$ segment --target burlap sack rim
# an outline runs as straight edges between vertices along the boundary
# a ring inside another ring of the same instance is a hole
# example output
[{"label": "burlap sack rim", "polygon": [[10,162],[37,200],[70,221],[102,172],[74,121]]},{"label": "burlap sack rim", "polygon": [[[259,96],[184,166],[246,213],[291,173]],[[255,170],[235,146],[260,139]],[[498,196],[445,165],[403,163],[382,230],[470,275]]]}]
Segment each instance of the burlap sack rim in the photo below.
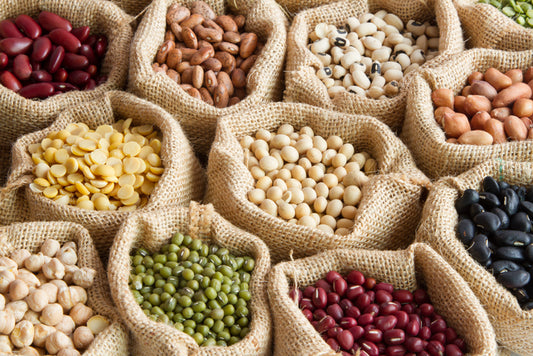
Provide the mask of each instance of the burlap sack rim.
[{"label": "burlap sack rim", "polygon": [[[411,290],[419,287],[421,282],[423,285],[425,279],[422,271],[417,268],[416,256],[423,253],[433,255],[433,257],[441,261],[444,266],[450,268],[443,258],[427,244],[423,243],[414,243],[405,250],[393,251],[372,251],[359,249],[338,249],[332,250],[304,258],[287,262],[282,262],[273,267],[270,274],[269,283],[269,298],[272,305],[281,300],[290,305],[286,314],[296,318],[292,324],[305,325],[306,333],[316,336],[313,340],[316,344],[315,346],[320,346],[322,350],[319,354],[318,350],[314,350],[316,355],[335,355],[327,343],[320,337],[318,333],[300,311],[296,304],[290,300],[289,294],[289,289],[284,285],[280,286],[277,282],[281,279],[290,280],[288,273],[300,277],[301,265],[306,262],[316,262],[315,266],[322,266],[320,262],[325,258],[334,261],[333,265],[339,265],[339,267],[334,269],[340,272],[347,269],[345,261],[347,256],[351,256],[352,261],[351,264],[357,265],[357,258],[359,254],[367,252],[393,256],[398,256],[412,262],[416,274],[415,279],[416,286],[411,285],[393,286],[396,288],[405,288]],[[480,316],[485,315],[480,319],[486,319],[486,322],[479,320],[487,327],[484,333],[488,333],[493,341],[486,350],[481,350],[482,354],[468,354],[473,356],[480,355],[497,355],[497,346],[494,335],[494,331],[484,310],[472,291],[458,273],[453,270],[454,274],[449,276],[455,280],[467,292],[469,299],[475,300],[479,304],[476,308]],[[297,277],[294,277],[292,285],[298,284]],[[304,269],[303,274],[307,276],[310,273]],[[457,299],[464,298],[464,295],[458,295]],[[368,260],[368,255],[362,257]],[[440,305],[435,305],[437,311]],[[273,314],[277,313],[273,310]]]},{"label": "burlap sack rim", "polygon": [[[19,248],[24,248],[20,241],[12,241],[9,235],[12,231],[29,227],[30,230],[35,229],[46,232],[52,232],[57,228],[61,229],[62,236],[59,237],[58,241],[75,241],[77,245],[78,260],[77,267],[89,267],[95,269],[100,280],[87,290],[88,298],[87,305],[93,308],[93,299],[98,297],[104,305],[102,305],[95,311],[95,315],[99,315],[106,316],[110,321],[110,325],[99,334],[95,338],[88,349],[81,355],[98,355],[98,349],[102,344],[115,341],[112,337],[117,333],[121,333],[120,337],[126,341],[126,347],[128,337],[127,333],[120,320],[119,314],[115,311],[112,302],[105,297],[110,297],[110,293],[107,278],[106,272],[101,262],[89,232],[82,226],[76,223],[55,221],[57,222],[34,222],[16,223],[6,226],[0,227],[0,235],[7,234],[7,240],[0,240],[0,255],[7,255],[7,251],[12,251]],[[79,243],[83,241],[88,244],[87,248]],[[43,241],[42,237],[36,238]],[[36,250],[30,250],[33,254]],[[90,257],[94,257],[91,262]],[[119,347],[122,345],[115,345]]]},{"label": "burlap sack rim", "polygon": [[[218,235],[214,223],[220,223],[226,225],[243,236],[239,240],[247,239],[256,250],[255,265],[250,282],[250,289],[253,293],[250,302],[250,313],[251,321],[249,333],[237,343],[222,349],[218,346],[198,346],[191,336],[168,325],[150,320],[143,312],[130,293],[126,275],[122,272],[121,258],[109,259],[108,272],[113,296],[119,312],[130,329],[135,330],[151,329],[155,331],[159,328],[163,328],[166,335],[171,334],[166,341],[166,346],[176,354],[173,343],[177,340],[184,342],[188,350],[186,354],[203,355],[209,355],[217,351],[228,350],[228,355],[240,348],[256,348],[263,347],[270,350],[272,333],[270,329],[272,322],[270,311],[262,310],[256,305],[262,301],[268,306],[268,299],[267,292],[263,285],[267,285],[267,278],[270,268],[270,259],[268,247],[257,237],[231,224],[215,211],[211,204],[203,205],[192,201],[189,207],[174,206],[164,210],[160,209],[149,212],[137,212],[129,216],[123,224],[119,231],[111,249],[110,256],[117,254],[120,256],[127,250],[128,255],[140,236],[129,238],[127,234],[133,226],[139,236],[146,227],[146,219],[158,213],[166,215],[173,211],[178,211],[171,214],[180,215],[185,221],[180,224],[186,225],[187,234],[204,240],[213,241],[211,235]],[[266,330],[261,330],[256,324],[259,317],[267,319],[270,324],[267,345],[259,345],[261,337],[257,335]],[[123,310],[128,304],[136,306],[135,310]],[[259,274],[262,269],[266,269],[264,273]],[[118,293],[127,290],[129,293]],[[233,247],[227,246],[231,251]],[[218,241],[219,246],[223,241]]]}]

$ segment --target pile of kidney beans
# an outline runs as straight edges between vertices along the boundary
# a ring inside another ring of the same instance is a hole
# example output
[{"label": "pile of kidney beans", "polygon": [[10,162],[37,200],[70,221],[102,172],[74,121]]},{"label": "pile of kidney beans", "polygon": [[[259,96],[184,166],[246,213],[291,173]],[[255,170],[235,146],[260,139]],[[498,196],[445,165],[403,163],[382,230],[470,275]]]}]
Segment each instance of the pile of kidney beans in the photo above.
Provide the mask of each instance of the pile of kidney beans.
[{"label": "pile of kidney beans", "polygon": [[104,57],[107,49],[107,39],[105,35],[90,35],[90,28],[86,26],[74,28],[70,22],[56,14],[43,10],[38,16],[37,21],[28,16],[23,14],[13,19],[0,20],[0,83],[6,87],[26,98],[46,98],[50,96],[73,90],[88,90],[93,89],[107,80],[106,75],[100,75],[100,63]]},{"label": "pile of kidney beans", "polygon": [[434,309],[425,290],[419,289],[413,292],[406,290],[395,290],[392,284],[377,281],[372,278],[366,278],[360,271],[351,271],[344,279],[338,272],[330,271],[325,278],[316,282],[314,286],[291,290],[290,297],[294,300],[298,299],[298,304],[305,316],[331,348],[345,355],[376,356],[381,355],[394,356],[409,355],[432,356],[459,356],[466,352],[466,346],[464,340],[458,337],[454,329],[448,326],[446,322]]},{"label": "pile of kidney beans", "polygon": [[533,186],[527,187],[512,185],[502,181],[498,182],[493,177],[485,177],[483,181],[483,188],[481,192],[471,189],[465,190],[462,196],[456,200],[455,205],[457,211],[460,215],[457,227],[458,236],[465,246],[472,257],[490,271],[496,277],[497,281],[511,291],[517,298],[522,308],[528,310],[533,309],[533,285],[531,277],[533,270],[533,239],[531,218],[533,217]]}]

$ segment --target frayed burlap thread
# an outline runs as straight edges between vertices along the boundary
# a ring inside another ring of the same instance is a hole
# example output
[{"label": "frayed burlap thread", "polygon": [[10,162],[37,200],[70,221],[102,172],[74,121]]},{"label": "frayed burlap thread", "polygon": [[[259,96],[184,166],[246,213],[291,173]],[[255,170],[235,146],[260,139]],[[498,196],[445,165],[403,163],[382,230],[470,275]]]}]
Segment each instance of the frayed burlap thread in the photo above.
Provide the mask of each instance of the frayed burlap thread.
[{"label": "frayed burlap thread", "polygon": [[471,257],[456,235],[456,226],[458,222],[458,215],[454,205],[455,201],[467,189],[473,189],[480,190],[483,178],[490,175],[496,179],[502,179],[510,184],[529,185],[533,182],[533,165],[529,162],[519,162],[505,161],[497,159],[488,161],[456,177],[443,178],[435,184],[429,195],[416,236],[417,241],[428,243],[464,278],[485,308],[494,327],[498,342],[504,346],[522,355],[533,355],[533,311],[526,311],[521,309],[517,300],[510,292],[497,282],[494,276]]},{"label": "frayed burlap thread", "polygon": [[92,90],[84,91],[72,91],[43,100],[34,100],[26,99],[4,86],[0,86],[0,151],[0,187],[5,184],[10,163],[9,153],[12,145],[18,137],[44,128],[51,124],[57,114],[66,109],[96,98],[108,91],[122,89],[126,84],[129,60],[129,48],[133,34],[130,25],[132,18],[111,2],[102,0],[71,0],[67,1],[53,0],[14,0],[3,3],[0,7],[0,19],[13,18],[21,14],[26,14],[35,18],[43,10],[51,11],[70,20],[73,27],[90,26],[92,34],[106,34],[109,43],[108,49],[102,64],[101,73],[108,76],[108,81]]},{"label": "frayed burlap thread", "polygon": [[133,118],[132,125],[154,124],[162,133],[163,138],[160,156],[165,170],[150,197],[148,204],[141,209],[148,210],[173,204],[188,205],[191,200],[198,200],[203,197],[205,185],[205,174],[190,145],[179,125],[167,112],[153,104],[125,92],[114,91],[105,94],[99,99],[78,106],[62,112],[51,126],[44,130],[27,135],[19,139],[13,149],[13,168],[6,187],[0,190],[0,224],[6,225],[16,221],[55,220],[78,222],[89,230],[99,252],[105,257],[121,222],[131,213],[119,211],[92,211],[70,206],[57,204],[52,200],[31,191],[28,184],[34,180],[32,171],[35,166],[27,149],[28,145],[39,142],[50,132],[60,130],[70,123],[83,122],[93,129],[102,124],[111,124],[120,119]]},{"label": "frayed burlap thread", "polygon": [[434,117],[434,108],[431,98],[432,91],[439,88],[450,88],[457,95],[467,83],[468,76],[475,71],[485,72],[488,68],[495,67],[503,72],[515,68],[528,69],[533,63],[533,51],[509,52],[487,49],[472,49],[452,57],[447,61],[434,68],[427,69],[414,78],[409,87],[407,101],[406,117],[400,138],[406,143],[414,157],[419,168],[432,179],[450,175],[457,175],[464,172],[488,159],[497,158],[524,161],[533,159],[533,141],[510,142],[485,146],[465,145],[447,143],[444,131],[438,124]]},{"label": "frayed burlap thread", "polygon": [[[190,207],[169,206],[163,209],[150,212],[133,214],[127,219],[117,235],[111,250],[108,271],[112,294],[120,314],[131,331],[136,347],[133,354],[147,356],[175,355],[222,356],[265,356],[271,354],[271,340],[272,334],[271,319],[266,288],[267,282],[267,275],[270,270],[270,258],[268,248],[260,239],[232,225],[215,212],[212,205],[201,205],[192,201]],[[192,337],[167,324],[155,322],[148,319],[134,299],[128,284],[130,273],[130,254],[133,249],[142,247],[151,251],[157,251],[178,231],[228,249],[233,254],[239,256],[250,256],[256,259],[250,282],[250,290],[252,297],[249,305],[250,313],[250,331],[240,342],[228,347],[211,346],[199,347]]]},{"label": "frayed burlap thread", "polygon": [[300,286],[311,285],[325,276],[327,272],[332,270],[345,274],[352,270],[359,270],[366,276],[381,281],[393,284],[396,289],[407,289],[412,291],[420,287],[426,288],[435,308],[465,341],[470,355],[497,355],[497,345],[495,340],[494,331],[482,306],[461,276],[434,251],[425,244],[413,244],[407,250],[397,251],[379,251],[342,249],[329,251],[310,257],[294,261],[281,263],[271,269],[268,290],[274,324],[274,356],[319,355],[332,355],[333,351],[305,317],[297,305],[289,296],[289,292],[292,287],[291,281],[297,276]]},{"label": "frayed burlap thread", "polygon": [[55,239],[62,244],[68,241],[76,242],[78,249],[78,267],[88,267],[97,271],[94,283],[87,291],[88,300],[87,305],[93,309],[95,314],[105,316],[112,323],[97,336],[83,355],[88,356],[123,356],[128,354],[129,337],[126,328],[122,323],[112,303],[106,273],[88,231],[78,224],[66,222],[31,222],[29,223],[18,223],[4,227],[0,227],[0,256],[8,256],[14,250],[23,248],[35,253],[39,252],[42,243],[48,239]]},{"label": "frayed burlap thread", "polygon": [[409,1],[399,0],[358,0],[356,1],[342,1],[331,3],[327,1],[320,1],[312,2],[316,7],[298,13],[293,20],[288,37],[288,48],[286,78],[284,97],[286,101],[304,103],[353,114],[362,114],[376,117],[395,130],[400,129],[403,121],[406,102],[406,87],[416,70],[412,72],[403,79],[401,89],[398,95],[389,99],[377,100],[347,92],[338,94],[332,100],[328,95],[326,87],[316,75],[316,71],[323,66],[319,59],[307,48],[308,40],[308,35],[318,23],[324,22],[338,26],[344,25],[346,19],[351,16],[358,16],[365,13],[374,12],[383,9],[396,14],[406,23],[410,19],[416,19],[422,21],[436,19],[440,32],[440,55],[423,66],[432,66],[441,61],[446,55],[461,52],[463,48],[462,33],[457,13],[450,0]]},{"label": "frayed burlap thread", "polygon": [[[245,31],[255,32],[261,40],[265,42],[265,47],[247,77],[247,97],[238,104],[224,108],[217,108],[187,94],[182,88],[163,73],[155,73],[152,68],[155,56],[164,39],[166,23],[165,19],[168,7],[176,0],[154,0],[145,13],[136,33],[131,49],[129,88],[132,92],[162,107],[172,114],[180,123],[196,151],[203,155],[207,155],[214,137],[217,121],[219,117],[251,108],[263,102],[280,100],[283,86],[283,66],[286,48],[287,20],[277,3],[273,0],[238,0],[227,2],[223,0],[210,0],[206,1],[218,15],[230,12],[244,15],[246,19]],[[179,0],[179,3],[189,7],[193,0]]]},{"label": "frayed burlap thread", "polygon": [[[303,104],[287,103],[277,103],[258,106],[253,110],[220,118],[215,139],[209,158],[206,201],[211,202],[220,213],[235,225],[258,236],[269,246],[272,258],[276,262],[289,259],[289,253],[292,249],[296,259],[334,248],[347,248],[394,249],[407,247],[412,241],[423,203],[420,199],[430,181],[416,167],[408,150],[386,125],[374,118],[360,115],[349,115]],[[363,187],[363,197],[358,210],[353,231],[347,236],[332,235],[317,229],[290,223],[270,215],[248,200],[247,194],[254,186],[254,180],[244,162],[244,153],[238,141],[245,135],[253,135],[260,128],[275,132],[282,124],[292,124],[297,131],[304,126],[310,126],[316,134],[326,138],[331,135],[339,135],[344,141],[354,144],[356,152],[367,151],[378,163],[379,174]]]}]

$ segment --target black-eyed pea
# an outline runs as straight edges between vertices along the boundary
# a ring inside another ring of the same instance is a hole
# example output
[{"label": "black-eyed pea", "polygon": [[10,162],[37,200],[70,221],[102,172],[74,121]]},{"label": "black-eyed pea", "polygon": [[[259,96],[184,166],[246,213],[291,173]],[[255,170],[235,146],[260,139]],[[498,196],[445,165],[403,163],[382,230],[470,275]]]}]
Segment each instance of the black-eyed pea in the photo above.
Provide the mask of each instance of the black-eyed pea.
[{"label": "black-eyed pea", "polygon": [[330,42],[328,38],[323,38],[313,43],[310,48],[311,52],[315,53],[325,53],[329,51],[331,47],[331,46]]},{"label": "black-eyed pea", "polygon": [[[377,30],[377,26],[375,24],[363,21],[361,21],[361,24],[356,27],[355,31],[360,38],[374,34]],[[354,29],[351,30],[354,31]]]},{"label": "black-eyed pea", "polygon": [[[360,24],[360,22],[358,18],[356,17],[350,17],[346,19],[345,25],[349,32],[351,32],[355,30]],[[316,27],[315,30],[316,32]]]},{"label": "black-eyed pea", "polygon": [[420,36],[424,34],[426,30],[426,25],[423,23],[413,20],[409,20],[406,26],[407,31],[411,32],[414,36]]},{"label": "black-eyed pea", "polygon": [[346,91],[345,87],[341,85],[335,85],[331,87],[327,89],[327,91],[330,98],[334,98],[337,95]]},{"label": "black-eyed pea", "polygon": [[345,68],[350,68],[350,67],[353,63],[358,62],[361,60],[361,56],[359,52],[357,51],[349,51],[351,52],[346,52],[340,59],[340,61],[341,65]]},{"label": "black-eyed pea", "polygon": [[318,224],[316,228],[319,230],[324,232],[328,234],[333,234],[334,232],[334,231],[330,226],[322,224]]},{"label": "black-eyed pea", "polygon": [[439,48],[439,44],[440,38],[430,38],[428,41],[428,45],[429,49],[432,49],[437,50]]},{"label": "black-eyed pea", "polygon": [[365,72],[359,71],[356,71],[352,72],[352,74],[353,80],[355,84],[355,85],[363,89],[368,89],[370,86],[370,79],[366,76]]},{"label": "black-eyed pea", "polygon": [[396,80],[390,82],[385,85],[384,90],[385,95],[389,96],[393,96],[397,94],[399,91],[399,84]]},{"label": "black-eyed pea", "polygon": [[432,38],[439,37],[439,30],[437,26],[428,26],[427,25],[425,35],[426,33],[427,37]]},{"label": "black-eyed pea", "polygon": [[421,66],[417,63],[413,63],[410,65],[406,68],[405,67],[404,74],[407,74],[411,72],[412,71],[416,70]]}]

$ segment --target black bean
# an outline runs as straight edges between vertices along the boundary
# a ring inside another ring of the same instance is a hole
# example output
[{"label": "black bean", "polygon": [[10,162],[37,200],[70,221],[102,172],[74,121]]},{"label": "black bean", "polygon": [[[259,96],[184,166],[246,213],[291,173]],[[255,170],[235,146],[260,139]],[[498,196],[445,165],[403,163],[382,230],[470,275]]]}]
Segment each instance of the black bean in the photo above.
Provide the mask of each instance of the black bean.
[{"label": "black bean", "polygon": [[522,305],[522,308],[525,310],[529,310],[533,309],[533,300],[532,302],[524,303],[526,304]]},{"label": "black bean", "polygon": [[491,269],[490,268],[492,264],[493,263],[492,258],[488,257],[490,258],[482,265],[487,269]]},{"label": "black bean", "polygon": [[477,234],[474,238],[471,245],[468,249],[468,251],[474,259],[481,263],[488,261],[491,256],[491,251],[488,246],[488,240],[487,236],[482,234]]},{"label": "black bean", "polygon": [[498,196],[500,192],[500,188],[497,181],[493,178],[489,176],[488,176],[484,178],[483,183],[483,191],[492,193]]},{"label": "black bean", "polygon": [[520,201],[526,200],[525,199],[527,192],[527,191],[525,187],[519,187],[519,188],[516,192],[518,196]]},{"label": "black bean", "polygon": [[497,248],[495,252],[496,257],[500,259],[504,259],[516,262],[521,262],[525,260],[525,253],[523,248],[517,247],[504,246],[504,247]]},{"label": "black bean", "polygon": [[529,301],[530,297],[529,293],[523,288],[515,288],[517,289],[512,289],[511,292],[517,299],[519,303],[526,303]]},{"label": "black bean", "polygon": [[482,205],[478,203],[475,203],[471,205],[470,204],[469,213],[472,218],[478,214],[485,211],[485,209]]},{"label": "black bean", "polygon": [[522,231],[528,233],[531,231],[531,221],[526,213],[522,212],[519,212],[512,216],[509,227],[514,230],[517,230]]},{"label": "black bean", "polygon": [[492,233],[499,229],[501,225],[501,222],[499,218],[496,214],[488,212],[484,212],[474,216],[473,220],[477,227],[481,229],[488,234]]},{"label": "black bean", "polygon": [[522,247],[526,246],[530,244],[530,238],[528,234],[522,231],[514,230],[500,230],[493,233],[494,238],[494,242],[501,246],[509,246]]},{"label": "black bean", "polygon": [[518,210],[519,205],[520,201],[518,196],[514,190],[509,188],[507,188],[502,192],[500,197],[502,202],[502,209],[510,216],[515,214]]},{"label": "black bean", "polygon": [[487,192],[482,192],[480,193],[479,194],[479,203],[484,206],[487,210],[489,210],[493,208],[498,207],[502,204],[501,203],[498,197],[494,194]]},{"label": "black bean", "polygon": [[526,194],[526,198],[524,198],[528,201],[533,202],[533,185],[531,185],[526,188],[527,193]]},{"label": "black bean", "polygon": [[490,210],[492,211],[491,212],[495,214],[500,218],[501,224],[500,229],[507,229],[510,225],[510,219],[509,217],[502,209],[498,208],[494,208]]},{"label": "black bean", "polygon": [[455,205],[456,210],[460,213],[467,213],[470,205],[478,202],[479,200],[479,193],[476,191],[472,189],[466,189],[463,194],[460,198],[456,200]]},{"label": "black bean", "polygon": [[526,251],[526,255],[529,261],[533,262],[533,244],[531,244],[527,246]]},{"label": "black bean", "polygon": [[509,288],[520,288],[528,284],[530,280],[530,275],[527,271],[523,270],[518,270],[516,271],[504,272],[500,274],[496,277],[499,283],[501,283],[504,287]]},{"label": "black bean", "polygon": [[516,271],[522,269],[523,269],[520,265],[512,261],[501,259],[503,260],[494,261],[492,264],[492,270],[494,275],[497,275],[503,272]]},{"label": "black bean", "polygon": [[500,181],[499,183],[498,181],[499,188],[500,186],[500,191],[504,191],[503,190],[510,187],[510,185],[506,182]]},{"label": "black bean", "polygon": [[459,221],[457,228],[459,238],[463,244],[468,245],[471,243],[474,237],[475,231],[475,226],[472,220],[468,219],[464,219]]},{"label": "black bean", "polygon": [[526,200],[519,203],[520,210],[524,211],[530,218],[533,218],[533,203]]}]

